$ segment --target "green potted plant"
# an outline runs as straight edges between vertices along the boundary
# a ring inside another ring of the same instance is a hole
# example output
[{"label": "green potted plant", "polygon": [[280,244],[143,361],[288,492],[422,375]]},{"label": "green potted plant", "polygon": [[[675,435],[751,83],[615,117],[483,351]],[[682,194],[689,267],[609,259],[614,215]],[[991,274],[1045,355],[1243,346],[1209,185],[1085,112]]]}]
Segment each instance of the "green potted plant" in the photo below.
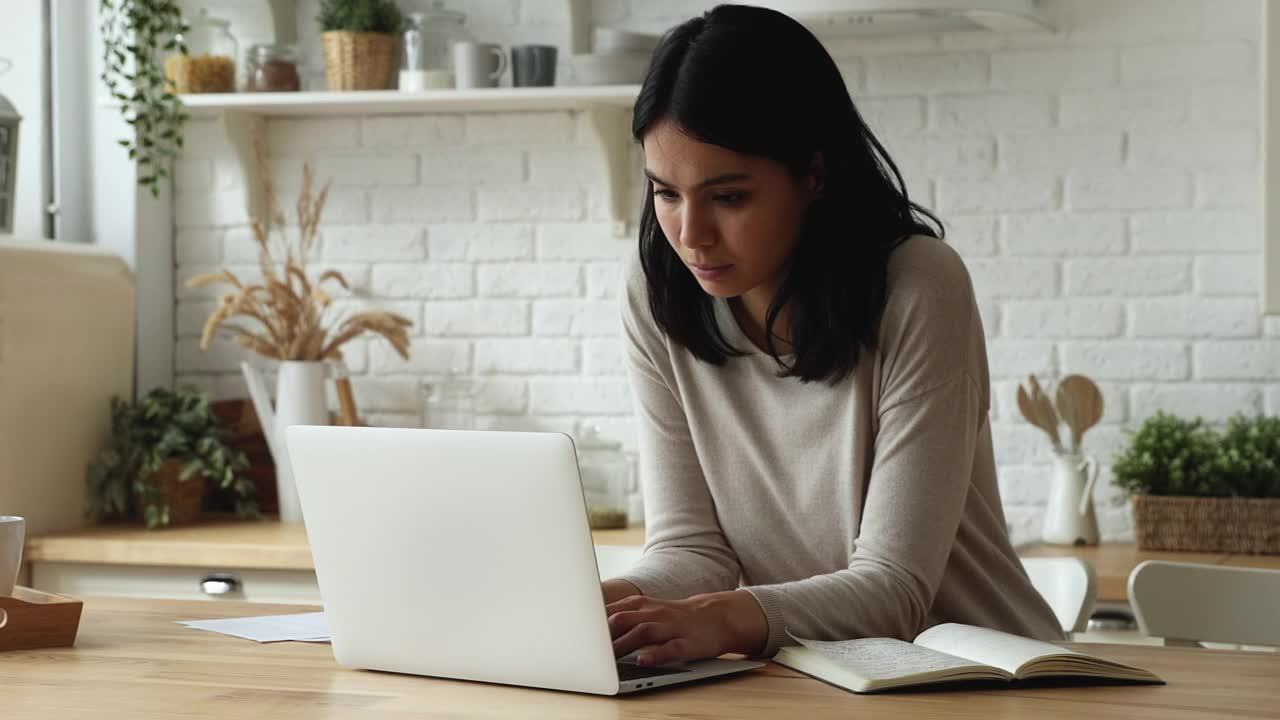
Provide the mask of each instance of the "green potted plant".
[{"label": "green potted plant", "polygon": [[237,517],[258,518],[254,484],[243,474],[249,465],[243,453],[230,449],[226,443],[228,434],[213,411],[209,398],[195,386],[182,386],[174,390],[158,387],[134,404],[113,397],[111,442],[88,467],[89,515],[95,519],[105,516],[129,516],[132,511],[142,518],[148,528],[190,523],[200,519],[206,486],[234,493]]},{"label": "green potted plant", "polygon": [[397,33],[402,29],[403,17],[394,0],[323,0],[317,19],[322,29],[321,38],[327,86],[330,91],[386,89],[390,87],[397,45]]},{"label": "green potted plant", "polygon": [[1207,426],[1201,418],[1189,419],[1158,412],[1130,434],[1130,445],[1113,461],[1114,482],[1132,497],[1137,544],[1141,549],[1260,553],[1280,553],[1280,418],[1240,415],[1230,418],[1221,432]]},{"label": "green potted plant", "polygon": [[112,99],[120,103],[121,113],[132,129],[130,137],[119,140],[139,169],[138,183],[150,189],[153,196],[158,196],[160,182],[170,174],[170,161],[182,148],[182,126],[189,116],[183,109],[182,101],[167,87],[161,52],[188,53],[180,38],[189,30],[177,0],[100,0],[100,30],[103,40],[104,71],[101,77]]}]

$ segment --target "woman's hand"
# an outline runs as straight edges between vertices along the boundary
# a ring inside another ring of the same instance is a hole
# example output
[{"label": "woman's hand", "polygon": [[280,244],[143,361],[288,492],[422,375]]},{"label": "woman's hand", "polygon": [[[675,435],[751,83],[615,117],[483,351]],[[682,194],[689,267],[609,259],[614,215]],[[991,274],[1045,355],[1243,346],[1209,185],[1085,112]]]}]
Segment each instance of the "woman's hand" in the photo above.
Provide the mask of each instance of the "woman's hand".
[{"label": "woman's hand", "polygon": [[754,655],[763,647],[767,638],[768,626],[764,613],[752,595],[744,590],[699,595],[681,600],[661,600],[640,595],[628,597],[607,605],[606,609],[616,657],[622,657],[638,650],[636,664],[650,666],[679,661],[711,658],[730,652]]}]

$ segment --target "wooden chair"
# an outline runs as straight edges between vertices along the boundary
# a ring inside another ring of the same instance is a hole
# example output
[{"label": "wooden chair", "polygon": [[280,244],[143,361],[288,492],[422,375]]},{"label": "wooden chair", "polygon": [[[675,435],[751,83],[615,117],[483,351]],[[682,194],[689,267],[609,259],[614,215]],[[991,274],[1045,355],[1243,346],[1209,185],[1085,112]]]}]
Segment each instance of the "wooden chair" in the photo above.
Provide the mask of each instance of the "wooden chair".
[{"label": "wooden chair", "polygon": [[1035,588],[1049,604],[1069,640],[1073,633],[1085,631],[1094,608],[1097,590],[1096,574],[1091,564],[1082,559],[1067,557],[1048,557],[1044,558],[1022,558],[1022,564]]},{"label": "wooden chair", "polygon": [[1229,567],[1152,560],[1141,563],[1131,572],[1128,582],[1128,596],[1140,628],[1146,635],[1163,638],[1166,646],[1197,646],[1202,642],[1280,646],[1280,570]]}]

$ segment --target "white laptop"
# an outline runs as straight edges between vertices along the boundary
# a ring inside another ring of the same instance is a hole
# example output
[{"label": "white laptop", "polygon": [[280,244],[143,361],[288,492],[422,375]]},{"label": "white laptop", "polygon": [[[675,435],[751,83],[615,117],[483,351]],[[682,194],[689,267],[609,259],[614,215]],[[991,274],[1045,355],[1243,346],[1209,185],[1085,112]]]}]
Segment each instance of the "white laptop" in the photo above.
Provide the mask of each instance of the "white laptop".
[{"label": "white laptop", "polygon": [[551,433],[348,427],[292,426],[286,430],[289,458],[296,480],[336,661],[345,666],[430,676],[602,694],[626,693],[753,669],[763,663],[714,659],[648,669],[615,660],[573,444],[567,434]]}]

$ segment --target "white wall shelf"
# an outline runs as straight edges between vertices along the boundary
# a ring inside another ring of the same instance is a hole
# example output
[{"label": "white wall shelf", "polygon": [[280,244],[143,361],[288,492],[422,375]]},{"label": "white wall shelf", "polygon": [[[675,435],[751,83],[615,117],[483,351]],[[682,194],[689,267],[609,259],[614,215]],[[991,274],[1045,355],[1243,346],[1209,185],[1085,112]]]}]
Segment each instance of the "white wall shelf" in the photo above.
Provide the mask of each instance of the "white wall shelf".
[{"label": "white wall shelf", "polygon": [[229,110],[272,116],[411,114],[571,110],[589,110],[604,107],[631,108],[639,91],[639,85],[608,86],[501,88],[449,90],[429,90],[417,92],[403,92],[395,90],[331,92],[231,93],[182,95],[181,99],[193,117],[205,117]]},{"label": "white wall shelf", "polygon": [[409,93],[397,91],[242,93],[183,95],[182,100],[192,118],[217,117],[236,158],[246,193],[246,212],[260,216],[263,209],[254,167],[253,138],[261,135],[266,117],[294,117],[516,112],[564,111],[587,112],[604,160],[609,181],[609,211],[617,233],[625,232],[630,206],[627,195],[629,174],[631,110],[640,88],[636,85],[605,86],[436,90]]}]

